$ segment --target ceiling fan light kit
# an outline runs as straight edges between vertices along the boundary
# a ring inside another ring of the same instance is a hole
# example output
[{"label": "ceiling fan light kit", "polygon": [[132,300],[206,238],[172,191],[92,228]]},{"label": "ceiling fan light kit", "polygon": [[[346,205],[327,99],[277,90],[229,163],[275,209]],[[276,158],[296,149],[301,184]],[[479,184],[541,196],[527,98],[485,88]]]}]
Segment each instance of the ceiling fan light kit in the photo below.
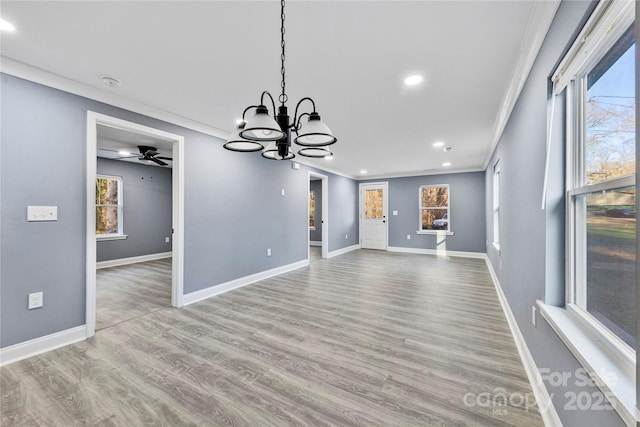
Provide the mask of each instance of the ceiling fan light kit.
[{"label": "ceiling fan light kit", "polygon": [[[309,97],[302,98],[296,105],[293,120],[290,120],[286,103],[288,99],[285,88],[285,15],[284,11],[285,1],[281,0],[281,85],[282,91],[278,99],[280,103],[276,114],[275,102],[270,93],[266,91],[261,94],[260,104],[247,107],[243,112],[242,121],[224,145],[225,149],[238,152],[249,152],[262,151],[262,157],[273,160],[288,160],[296,157],[291,148],[291,131],[295,132],[297,136],[294,140],[296,144],[305,147],[298,151],[300,156],[315,158],[323,158],[334,155],[331,151],[324,147],[336,143],[336,139],[327,125],[323,123],[315,107],[315,102]],[[312,106],[312,112],[298,114],[298,109],[304,101],[309,101]],[[269,114],[269,110],[265,103],[265,97],[269,98],[273,110],[274,118]],[[245,117],[249,110],[255,110],[254,115],[247,119]],[[302,123],[303,116],[308,116],[306,123]]]}]

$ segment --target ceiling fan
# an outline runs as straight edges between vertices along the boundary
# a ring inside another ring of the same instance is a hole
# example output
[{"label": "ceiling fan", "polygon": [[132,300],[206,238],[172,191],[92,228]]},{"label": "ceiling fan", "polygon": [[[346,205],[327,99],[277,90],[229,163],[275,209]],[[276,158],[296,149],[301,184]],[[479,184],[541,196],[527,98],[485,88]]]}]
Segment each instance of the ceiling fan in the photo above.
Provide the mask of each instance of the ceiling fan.
[{"label": "ceiling fan", "polygon": [[[136,155],[130,155],[122,157],[116,159],[121,159],[136,158],[141,161],[151,161],[159,165],[164,166],[169,164],[162,160],[168,160],[172,162],[173,158],[159,155],[156,147],[142,145],[137,147],[140,153]],[[113,150],[105,149],[105,151],[117,151]]]},{"label": "ceiling fan", "polygon": [[163,166],[169,165],[165,162],[162,160],[168,160],[172,161],[173,159],[171,157],[161,156],[157,155],[159,154],[155,147],[147,146],[138,146],[140,154],[138,157],[138,160],[145,161],[151,161]]}]

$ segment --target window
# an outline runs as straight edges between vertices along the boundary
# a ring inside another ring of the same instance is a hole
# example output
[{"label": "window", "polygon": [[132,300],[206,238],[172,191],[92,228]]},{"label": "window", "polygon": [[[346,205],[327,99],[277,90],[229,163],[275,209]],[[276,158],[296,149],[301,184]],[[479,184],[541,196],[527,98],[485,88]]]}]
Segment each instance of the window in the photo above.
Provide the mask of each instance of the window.
[{"label": "window", "polygon": [[124,237],[123,228],[123,211],[122,178],[115,176],[98,175],[96,178],[96,234],[99,239],[118,237]]},{"label": "window", "polygon": [[493,172],[493,245],[498,251],[500,248],[499,244],[500,240],[499,235],[500,202],[500,170],[499,161],[494,165]]},{"label": "window", "polygon": [[308,208],[309,214],[309,228],[313,230],[315,230],[315,192],[310,190],[309,195],[309,204]]},{"label": "window", "polygon": [[450,231],[449,210],[449,185],[424,185],[419,188],[420,211],[419,226],[419,232],[424,232],[428,233],[437,230],[441,230]]},{"label": "window", "polygon": [[[565,307],[552,306],[539,301],[540,312],[583,367],[587,369],[602,392],[601,397],[607,400],[627,425],[636,425],[640,420],[636,406],[636,375],[639,361],[636,356],[635,327],[636,218],[635,99],[635,57],[634,23],[636,2],[614,0],[610,2],[599,2],[589,19],[553,75],[552,113],[556,95],[564,93],[566,101],[566,261]],[[555,279],[548,280],[546,286],[554,286]]]},{"label": "window", "polygon": [[635,350],[635,262],[636,258],[635,241],[636,206],[635,171],[635,50],[634,29],[633,24],[609,47],[593,58],[592,66],[579,70],[571,87],[570,105],[568,111],[576,112],[571,118],[575,129],[569,169],[571,178],[568,182],[572,238],[569,243],[571,280],[570,301],[591,320],[595,320],[631,348]]},{"label": "window", "polygon": [[383,189],[365,189],[365,219],[382,219],[384,215],[383,212]]}]

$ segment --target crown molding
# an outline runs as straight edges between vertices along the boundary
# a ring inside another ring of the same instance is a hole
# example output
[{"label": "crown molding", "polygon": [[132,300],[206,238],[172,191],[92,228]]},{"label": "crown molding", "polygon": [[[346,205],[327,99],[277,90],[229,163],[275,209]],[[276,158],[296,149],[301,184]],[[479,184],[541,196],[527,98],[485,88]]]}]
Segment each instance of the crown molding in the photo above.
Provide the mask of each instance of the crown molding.
[{"label": "crown molding", "polygon": [[519,48],[518,58],[512,72],[509,86],[504,95],[501,107],[495,122],[493,130],[493,139],[482,165],[483,170],[486,169],[505,128],[528,77],[552,23],[560,4],[560,0],[533,1],[526,29]]},{"label": "crown molding", "polygon": [[0,72],[56,89],[127,110],[182,127],[225,140],[229,137],[229,132],[159,109],[137,101],[55,74],[0,55]]}]

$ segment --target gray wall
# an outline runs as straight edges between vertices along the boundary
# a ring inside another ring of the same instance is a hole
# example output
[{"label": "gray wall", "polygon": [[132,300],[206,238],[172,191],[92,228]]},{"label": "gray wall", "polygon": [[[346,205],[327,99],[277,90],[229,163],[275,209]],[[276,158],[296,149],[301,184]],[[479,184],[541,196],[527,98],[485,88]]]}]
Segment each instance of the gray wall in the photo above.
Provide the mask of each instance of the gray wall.
[{"label": "gray wall", "polygon": [[322,180],[315,180],[310,182],[310,191],[315,192],[315,230],[310,230],[309,234],[310,236],[310,241],[321,242],[322,240]]},{"label": "gray wall", "polygon": [[[446,237],[446,249],[452,251],[475,252],[485,252],[485,185],[483,172],[433,175],[411,177],[365,180],[360,183],[388,181],[389,185],[388,203],[389,235],[389,246],[396,247],[430,249],[436,249],[436,235],[430,234],[415,234],[419,227],[419,189],[420,185],[437,184],[448,184],[450,189],[450,217],[451,231],[455,234]],[[394,210],[399,211],[397,216],[391,215]],[[412,236],[410,240],[406,239],[408,235]]]},{"label": "gray wall", "polygon": [[[493,236],[491,199],[493,166],[499,158],[501,173],[500,236],[501,256],[488,244],[487,251],[518,324],[538,367],[556,373],[568,373],[573,375],[580,366],[571,353],[542,317],[538,316],[537,327],[532,326],[531,309],[538,299],[561,304],[564,296],[556,289],[563,288],[564,249],[562,240],[564,215],[562,197],[564,183],[562,129],[556,127],[558,138],[554,142],[554,156],[551,167],[547,210],[540,209],[544,176],[547,120],[550,97],[549,78],[566,50],[572,43],[594,5],[589,2],[562,2],[551,28],[486,171],[487,236]],[[554,404],[565,426],[614,426],[623,425],[615,410],[577,411],[563,410],[568,401],[565,392],[597,392],[597,388],[577,387],[574,382],[568,381],[566,387],[551,387],[549,383],[545,384],[553,399]],[[558,117],[562,115],[562,98],[557,98]]]},{"label": "gray wall", "polygon": [[329,195],[323,195],[324,200],[328,200],[329,206],[329,243],[328,248],[329,252],[359,244],[358,201],[358,182],[345,177],[319,171],[329,177]]},{"label": "gray wall", "polygon": [[[221,140],[204,134],[7,75],[1,74],[1,96],[0,221],[0,278],[1,348],[81,325],[85,322],[86,134],[86,111],[90,110],[184,136],[185,140],[185,260],[184,290],[188,293],[263,271],[306,259],[308,248],[308,174],[305,169],[293,170],[289,162],[266,161],[255,153],[235,153],[223,149]],[[357,181],[326,173],[329,177],[331,215],[333,219],[329,241],[330,251],[357,243]],[[58,205],[59,221],[47,223],[26,223],[27,205]],[[27,293],[44,291],[44,308],[27,311]],[[266,257],[266,248],[272,248],[272,257]],[[279,195],[283,187],[286,196]]]},{"label": "gray wall", "polygon": [[325,218],[325,224],[329,223],[328,240],[328,251],[330,252],[353,246],[359,244],[358,201],[358,182],[352,179],[308,166],[301,165],[301,170],[306,174],[310,171],[324,175],[328,177],[328,190],[329,194],[323,194],[323,203],[329,202],[329,219]]},{"label": "gray wall", "polygon": [[[122,177],[123,183],[123,227],[128,239],[101,241],[97,241],[97,261],[102,261],[168,252],[172,250],[171,236],[172,222],[172,169],[164,168],[107,159],[99,158],[97,162],[97,173]],[[165,237],[169,237],[170,241],[166,244]]]}]

